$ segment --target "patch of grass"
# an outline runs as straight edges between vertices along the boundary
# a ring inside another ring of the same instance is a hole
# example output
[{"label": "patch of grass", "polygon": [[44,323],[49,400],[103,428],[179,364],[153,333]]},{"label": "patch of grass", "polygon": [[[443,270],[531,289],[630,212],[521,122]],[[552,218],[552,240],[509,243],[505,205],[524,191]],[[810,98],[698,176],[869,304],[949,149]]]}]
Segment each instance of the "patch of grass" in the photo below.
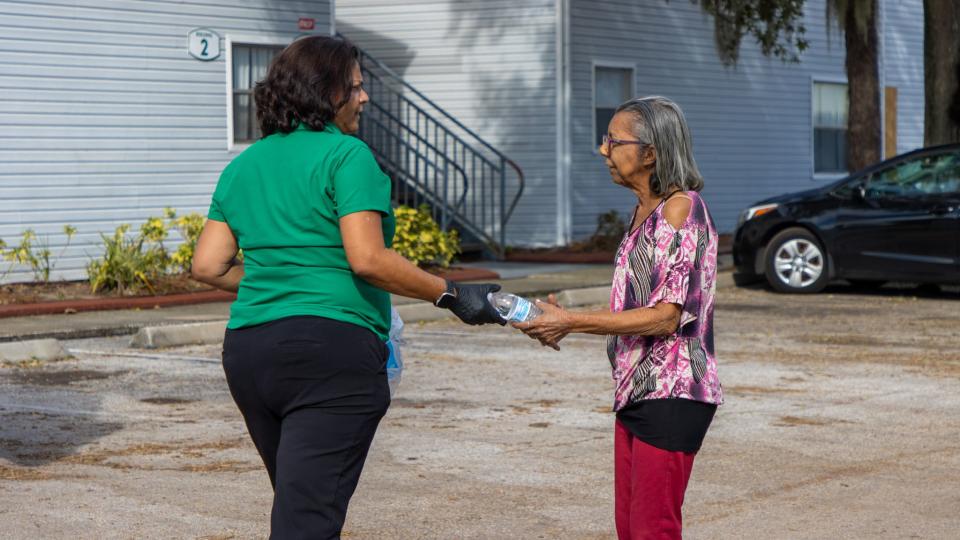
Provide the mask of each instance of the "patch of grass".
[{"label": "patch of grass", "polygon": [[778,422],[773,425],[779,426],[823,426],[836,423],[839,421],[833,420],[807,418],[792,416],[781,416]]},{"label": "patch of grass", "polygon": [[26,360],[14,361],[3,361],[0,365],[5,368],[19,368],[24,369],[42,367],[44,364],[44,362],[34,357]]},{"label": "patch of grass", "polygon": [[0,464],[0,480],[24,481],[49,480],[55,477],[47,472],[35,469],[19,467],[11,467]]}]

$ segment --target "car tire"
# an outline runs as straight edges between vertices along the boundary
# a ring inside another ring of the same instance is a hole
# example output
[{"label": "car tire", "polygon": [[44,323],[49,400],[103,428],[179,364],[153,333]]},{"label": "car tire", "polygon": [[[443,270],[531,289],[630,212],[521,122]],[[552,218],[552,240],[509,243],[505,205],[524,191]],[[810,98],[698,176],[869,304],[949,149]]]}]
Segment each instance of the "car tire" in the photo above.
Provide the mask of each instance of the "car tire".
[{"label": "car tire", "polygon": [[782,293],[803,294],[817,293],[824,289],[829,279],[829,273],[826,252],[816,237],[806,229],[794,227],[782,231],[775,235],[767,245],[765,252],[765,275],[772,288]]}]

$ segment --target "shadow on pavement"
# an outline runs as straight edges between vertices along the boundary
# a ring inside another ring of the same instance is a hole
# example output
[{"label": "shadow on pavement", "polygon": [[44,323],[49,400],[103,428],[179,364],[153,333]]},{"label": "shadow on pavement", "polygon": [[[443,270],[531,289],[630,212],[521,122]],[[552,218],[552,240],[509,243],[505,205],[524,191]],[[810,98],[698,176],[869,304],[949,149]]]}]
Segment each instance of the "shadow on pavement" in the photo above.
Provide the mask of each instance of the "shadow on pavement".
[{"label": "shadow on pavement", "polygon": [[[952,300],[960,300],[960,286],[952,285],[944,285],[905,283],[891,283],[872,285],[854,285],[842,280],[830,283],[822,292],[817,294],[852,295],[882,297],[913,297],[929,299]],[[811,295],[794,295],[777,292],[764,281],[743,285],[736,286],[741,289],[765,291],[788,298],[792,296],[809,296],[816,297],[816,294]]]},{"label": "shadow on pavement", "polygon": [[66,458],[76,453],[77,449],[123,428],[123,423],[109,420],[100,414],[100,399],[96,394],[86,393],[79,384],[76,389],[71,388],[72,384],[109,379],[126,371],[99,371],[79,369],[51,369],[47,366],[34,367],[7,367],[0,370],[0,458],[19,466],[36,467]]}]

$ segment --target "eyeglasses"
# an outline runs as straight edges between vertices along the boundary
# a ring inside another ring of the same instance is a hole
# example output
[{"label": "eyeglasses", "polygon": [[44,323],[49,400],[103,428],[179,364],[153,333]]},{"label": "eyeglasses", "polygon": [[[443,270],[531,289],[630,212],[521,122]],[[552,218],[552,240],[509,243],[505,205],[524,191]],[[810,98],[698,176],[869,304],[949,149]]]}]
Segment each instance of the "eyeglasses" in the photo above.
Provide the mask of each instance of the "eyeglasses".
[{"label": "eyeglasses", "polygon": [[625,140],[612,138],[607,134],[602,135],[602,142],[601,146],[605,148],[608,153],[611,151],[614,146],[619,145],[631,144],[635,145],[648,146],[653,146],[648,143],[642,141],[634,140]]}]

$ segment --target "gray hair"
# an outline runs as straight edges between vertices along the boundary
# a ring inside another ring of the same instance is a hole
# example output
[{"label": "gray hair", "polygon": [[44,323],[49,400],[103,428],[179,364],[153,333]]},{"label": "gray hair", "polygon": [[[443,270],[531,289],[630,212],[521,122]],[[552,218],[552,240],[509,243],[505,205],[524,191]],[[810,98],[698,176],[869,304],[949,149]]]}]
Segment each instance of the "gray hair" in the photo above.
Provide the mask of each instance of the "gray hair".
[{"label": "gray hair", "polygon": [[634,98],[620,105],[615,113],[627,112],[634,116],[634,135],[641,141],[654,147],[656,151],[655,173],[651,175],[650,187],[654,195],[661,196],[675,189],[700,191],[705,183],[693,157],[691,136],[683,113],[679,106],[669,99],[659,96],[650,96],[642,98]]}]

